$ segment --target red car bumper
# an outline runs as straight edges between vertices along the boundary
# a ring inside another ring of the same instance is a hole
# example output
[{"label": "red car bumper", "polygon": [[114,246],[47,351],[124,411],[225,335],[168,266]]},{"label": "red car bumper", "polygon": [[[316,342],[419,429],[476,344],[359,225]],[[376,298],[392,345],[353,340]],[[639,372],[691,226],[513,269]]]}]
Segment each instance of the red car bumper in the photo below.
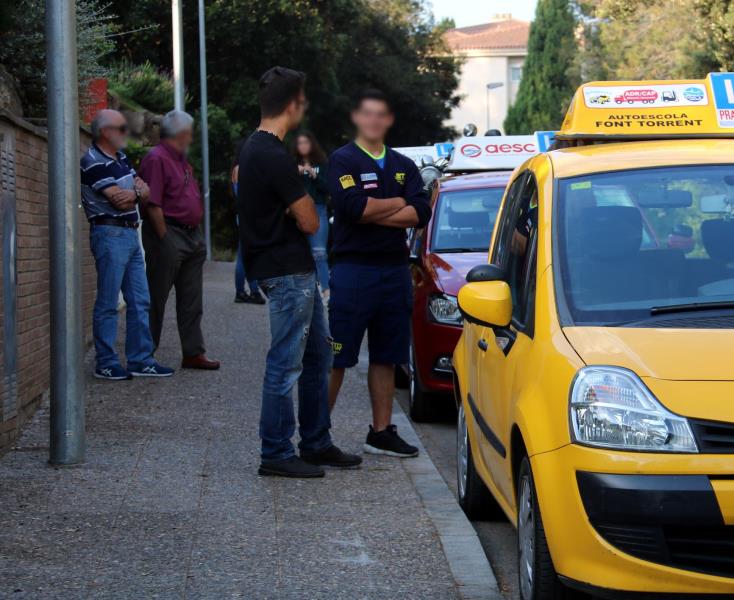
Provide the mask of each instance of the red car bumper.
[{"label": "red car bumper", "polygon": [[430,392],[453,393],[453,385],[450,361],[461,334],[461,327],[441,324],[429,320],[423,310],[420,316],[416,315],[413,321],[414,364],[417,371],[418,382],[422,389]]}]

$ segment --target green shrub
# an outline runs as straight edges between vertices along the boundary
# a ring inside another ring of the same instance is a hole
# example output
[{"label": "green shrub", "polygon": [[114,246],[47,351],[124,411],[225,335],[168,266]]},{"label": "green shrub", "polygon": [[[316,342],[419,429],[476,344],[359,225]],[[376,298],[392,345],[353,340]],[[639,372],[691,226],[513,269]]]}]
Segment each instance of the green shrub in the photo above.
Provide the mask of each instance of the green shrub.
[{"label": "green shrub", "polygon": [[131,165],[136,169],[139,168],[141,160],[151,148],[132,139],[129,139],[125,152]]},{"label": "green shrub", "polygon": [[142,108],[158,114],[166,113],[173,108],[174,86],[171,76],[155,67],[156,66],[147,61],[139,65],[124,61],[113,68],[109,80],[110,91],[119,99],[123,107],[138,110]]}]

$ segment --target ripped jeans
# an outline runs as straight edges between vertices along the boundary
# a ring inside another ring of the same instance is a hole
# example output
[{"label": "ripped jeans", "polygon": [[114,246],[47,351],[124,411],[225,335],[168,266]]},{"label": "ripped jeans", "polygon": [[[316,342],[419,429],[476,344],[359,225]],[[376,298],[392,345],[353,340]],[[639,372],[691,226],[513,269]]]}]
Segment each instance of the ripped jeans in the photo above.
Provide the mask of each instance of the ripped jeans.
[{"label": "ripped jeans", "polygon": [[278,460],[293,456],[295,452],[291,439],[295,431],[295,421],[292,390],[298,384],[298,418],[300,439],[299,447],[302,452],[313,453],[328,449],[332,444],[329,431],[331,426],[328,404],[328,375],[332,358],[330,338],[321,297],[317,289],[315,272],[310,272],[261,280],[257,282],[268,298],[271,335],[271,345],[267,356],[263,390],[260,427],[263,460]]}]

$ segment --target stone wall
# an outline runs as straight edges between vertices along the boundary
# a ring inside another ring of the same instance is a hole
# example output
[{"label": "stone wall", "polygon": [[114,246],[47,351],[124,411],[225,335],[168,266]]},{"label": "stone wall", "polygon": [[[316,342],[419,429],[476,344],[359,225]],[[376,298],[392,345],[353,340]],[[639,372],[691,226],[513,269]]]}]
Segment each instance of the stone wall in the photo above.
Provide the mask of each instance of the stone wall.
[{"label": "stone wall", "polygon": [[[49,239],[47,161],[47,141],[45,132],[6,112],[0,110],[0,251],[3,267],[0,273],[0,390],[0,454],[7,450],[17,437],[23,424],[34,414],[49,386]],[[88,242],[88,226],[82,217],[81,247],[82,275],[82,298],[85,345],[91,341],[91,310],[95,295],[95,269]],[[86,131],[80,133],[82,151],[89,145],[89,137]]]}]

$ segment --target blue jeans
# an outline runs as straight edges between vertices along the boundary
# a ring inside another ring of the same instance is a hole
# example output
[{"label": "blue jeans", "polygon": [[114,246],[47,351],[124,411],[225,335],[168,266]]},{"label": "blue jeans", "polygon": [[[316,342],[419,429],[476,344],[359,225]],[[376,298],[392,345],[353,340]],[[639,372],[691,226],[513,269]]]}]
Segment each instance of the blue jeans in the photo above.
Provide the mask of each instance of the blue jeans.
[{"label": "blue jeans", "polygon": [[258,293],[259,289],[256,279],[247,279],[243,259],[241,245],[238,241],[238,246],[235,270],[235,292],[245,294],[245,284],[246,278],[249,288],[251,294]]},{"label": "blue jeans", "polygon": [[327,205],[317,204],[316,208],[319,218],[319,230],[314,234],[309,236],[309,241],[316,266],[318,281],[322,291],[329,290],[329,267],[327,257],[327,247],[329,228]]},{"label": "blue jeans", "polygon": [[298,415],[300,440],[299,449],[307,453],[317,453],[332,446],[329,430],[331,426],[328,402],[328,373],[331,361],[331,345],[321,297],[317,290],[315,274],[310,272],[262,280],[258,281],[269,300],[271,346],[267,356],[263,390],[260,429],[262,444],[262,459],[277,460],[293,456],[295,452],[291,439],[295,432],[295,420],[292,396],[292,389],[298,384]]},{"label": "blue jeans", "polygon": [[127,305],[126,318],[126,337],[125,350],[128,368],[145,366],[153,363],[154,347],[149,328],[150,298],[142,250],[137,229],[91,224],[90,243],[97,270],[97,293],[93,311],[93,331],[96,354],[96,369],[120,365],[120,361],[115,348],[117,332],[118,304],[120,290]]}]

